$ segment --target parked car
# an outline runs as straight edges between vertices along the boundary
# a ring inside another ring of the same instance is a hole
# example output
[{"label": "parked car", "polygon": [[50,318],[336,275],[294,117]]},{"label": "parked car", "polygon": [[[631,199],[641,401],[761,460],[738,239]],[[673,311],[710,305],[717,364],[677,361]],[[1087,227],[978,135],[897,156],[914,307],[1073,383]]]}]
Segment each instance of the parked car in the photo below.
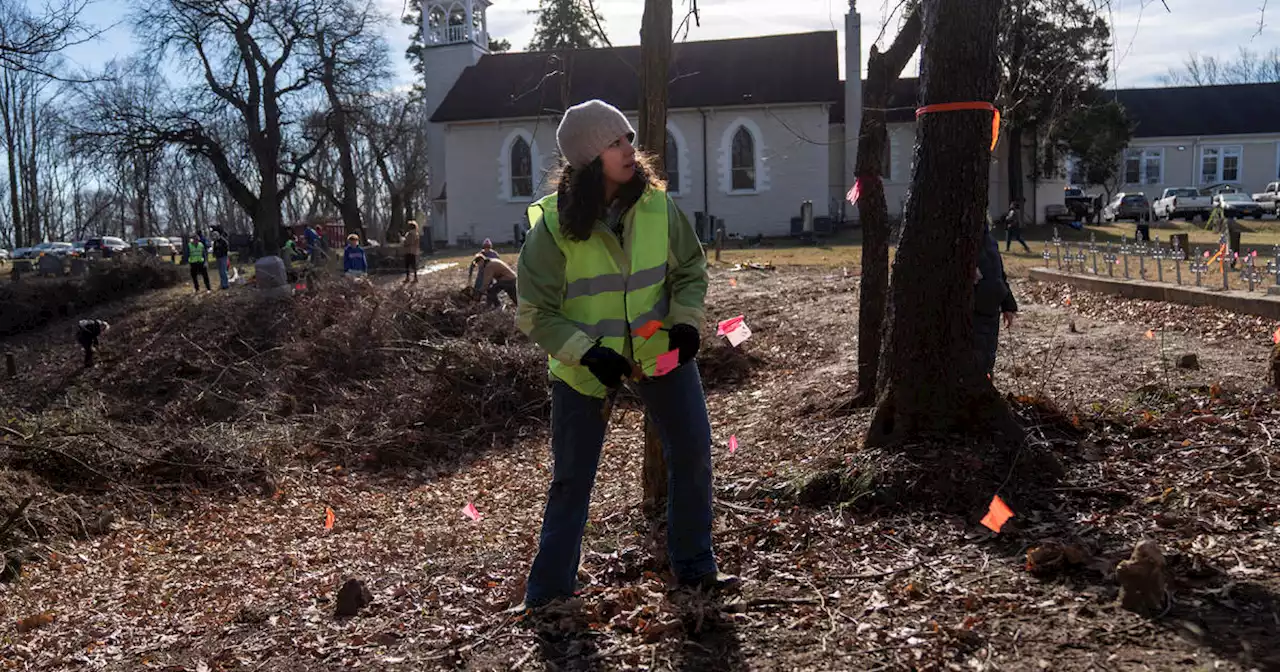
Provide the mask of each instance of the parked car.
[{"label": "parked car", "polygon": [[33,247],[20,247],[13,250],[11,254],[13,259],[25,259],[34,258]]},{"label": "parked car", "polygon": [[79,257],[84,255],[86,251],[86,241],[72,241],[72,247],[71,256]]},{"label": "parked car", "polygon": [[1158,219],[1170,220],[1182,218],[1191,218],[1199,215],[1207,218],[1213,206],[1212,197],[1201,195],[1197,189],[1190,187],[1181,188],[1166,188],[1159,199],[1152,205],[1153,215]]},{"label": "parked car", "polygon": [[1102,217],[1104,222],[1111,222],[1126,219],[1136,222],[1151,221],[1151,206],[1145,195],[1141,193],[1122,193],[1115,194],[1111,202],[1104,208]]},{"label": "parked car", "polygon": [[1252,194],[1253,200],[1261,205],[1264,211],[1273,214],[1280,214],[1280,209],[1277,204],[1280,203],[1280,181],[1269,183],[1263,192]]},{"label": "parked car", "polygon": [[111,256],[115,254],[127,252],[130,246],[121,238],[109,236],[89,238],[85,244],[86,251],[101,251],[104,256]]},{"label": "parked car", "polygon": [[0,248],[0,263],[9,261],[11,258],[11,253],[7,250],[3,248]]},{"label": "parked car", "polygon": [[167,256],[176,253],[177,248],[168,237],[145,237],[137,239],[134,243],[134,247],[141,251],[153,252],[158,255],[163,256]]},{"label": "parked car", "polygon": [[1095,197],[1087,194],[1080,187],[1065,187],[1064,192],[1064,205],[1070,216],[1079,221],[1092,221],[1097,214],[1095,210]]},{"label": "parked car", "polygon": [[[53,256],[64,257],[71,256],[75,249],[74,244],[67,242],[52,242],[48,243],[43,243],[36,248],[40,250],[40,254],[49,254]],[[42,249],[39,249],[43,246],[47,246]]]},{"label": "parked car", "polygon": [[1259,219],[1263,216],[1263,207],[1248,195],[1243,193],[1224,193],[1213,197],[1214,208],[1221,207],[1227,217],[1233,217],[1240,218],[1247,217]]}]

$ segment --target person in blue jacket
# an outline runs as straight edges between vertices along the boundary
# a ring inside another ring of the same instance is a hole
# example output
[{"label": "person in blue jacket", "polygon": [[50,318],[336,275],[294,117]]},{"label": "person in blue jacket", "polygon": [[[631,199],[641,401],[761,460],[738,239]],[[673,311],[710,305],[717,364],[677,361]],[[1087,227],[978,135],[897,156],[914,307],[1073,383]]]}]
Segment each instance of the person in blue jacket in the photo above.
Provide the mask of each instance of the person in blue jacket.
[{"label": "person in blue jacket", "polygon": [[345,273],[354,273],[363,274],[367,273],[368,267],[365,252],[359,245],[359,236],[353,233],[347,236],[347,245],[344,249],[343,258],[343,268]]}]

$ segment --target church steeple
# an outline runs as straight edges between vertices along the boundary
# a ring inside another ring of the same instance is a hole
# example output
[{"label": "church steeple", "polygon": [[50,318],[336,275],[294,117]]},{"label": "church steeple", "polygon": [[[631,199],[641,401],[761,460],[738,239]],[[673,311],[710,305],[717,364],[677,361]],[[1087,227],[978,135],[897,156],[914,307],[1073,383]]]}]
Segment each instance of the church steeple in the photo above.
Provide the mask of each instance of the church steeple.
[{"label": "church steeple", "polygon": [[426,0],[423,7],[422,43],[426,47],[443,46],[470,42],[488,51],[488,39],[486,11],[491,4],[489,0]]}]

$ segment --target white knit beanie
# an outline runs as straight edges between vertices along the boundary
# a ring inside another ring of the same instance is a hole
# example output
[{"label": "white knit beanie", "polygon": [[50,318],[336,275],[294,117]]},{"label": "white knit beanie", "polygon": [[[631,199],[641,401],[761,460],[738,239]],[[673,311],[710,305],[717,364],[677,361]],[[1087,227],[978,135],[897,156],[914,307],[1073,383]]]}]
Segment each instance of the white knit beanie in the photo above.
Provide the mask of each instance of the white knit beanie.
[{"label": "white knit beanie", "polygon": [[566,111],[557,131],[557,142],[561,153],[573,168],[581,168],[591,163],[619,137],[626,135],[633,140],[636,132],[621,111],[604,101],[593,99],[571,107]]}]

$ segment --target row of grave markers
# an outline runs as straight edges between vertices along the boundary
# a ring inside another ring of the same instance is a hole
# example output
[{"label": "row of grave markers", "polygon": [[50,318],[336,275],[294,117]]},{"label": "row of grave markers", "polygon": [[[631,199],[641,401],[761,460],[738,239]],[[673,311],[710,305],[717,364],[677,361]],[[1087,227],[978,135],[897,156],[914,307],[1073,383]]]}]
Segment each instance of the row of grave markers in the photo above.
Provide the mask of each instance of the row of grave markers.
[{"label": "row of grave markers", "polygon": [[[1116,265],[1121,266],[1123,279],[1131,279],[1131,258],[1136,257],[1138,278],[1147,279],[1147,259],[1155,261],[1157,281],[1164,282],[1164,261],[1174,261],[1175,284],[1183,285],[1182,263],[1187,261],[1189,272],[1195,275],[1195,287],[1201,287],[1215,260],[1219,262],[1223,289],[1229,289],[1229,273],[1238,272],[1250,291],[1262,285],[1265,277],[1272,277],[1276,286],[1280,287],[1280,244],[1274,247],[1272,260],[1267,261],[1265,272],[1257,266],[1258,251],[1252,250],[1242,255],[1223,245],[1216,255],[1197,246],[1190,257],[1175,238],[1170,246],[1160,244],[1158,235],[1153,243],[1135,240],[1131,243],[1124,235],[1118,248],[1109,241],[1104,248],[1097,244],[1095,234],[1091,232],[1089,244],[1079,243],[1074,254],[1070,242],[1062,240],[1055,226],[1053,240],[1046,242],[1042,257],[1048,269],[1055,260],[1059,271],[1100,274],[1099,260],[1105,265],[1107,277],[1116,277]],[[1243,262],[1238,271],[1233,269],[1242,258]]]}]

